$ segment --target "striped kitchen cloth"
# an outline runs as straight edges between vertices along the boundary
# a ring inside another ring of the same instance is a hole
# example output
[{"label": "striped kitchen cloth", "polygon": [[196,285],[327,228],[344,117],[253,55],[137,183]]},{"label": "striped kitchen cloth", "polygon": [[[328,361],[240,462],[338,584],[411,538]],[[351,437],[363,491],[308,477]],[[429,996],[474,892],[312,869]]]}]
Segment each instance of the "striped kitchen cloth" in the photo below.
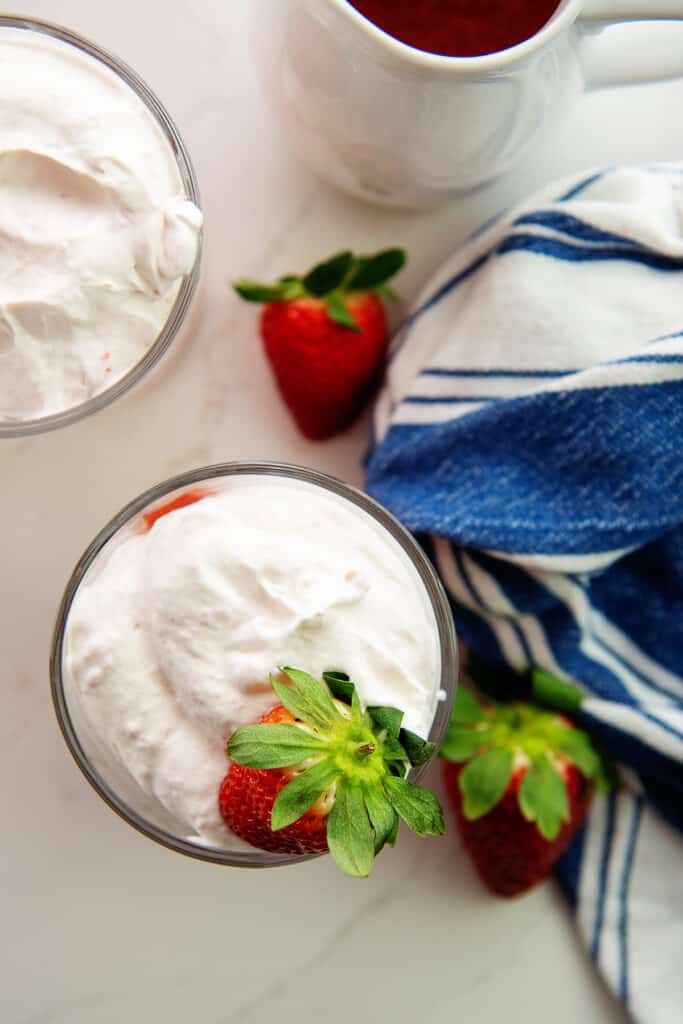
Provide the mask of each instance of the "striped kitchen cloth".
[{"label": "striped kitchen cloth", "polygon": [[428,547],[450,596],[459,634],[477,654],[521,670],[533,664],[579,684],[590,694],[582,706],[583,721],[622,767],[623,786],[613,795],[595,800],[587,825],[563,859],[559,874],[591,957],[634,1018],[647,1024],[670,1024],[683,1018],[683,473],[683,164],[612,168],[550,188],[469,240],[430,284],[397,337],[375,419],[375,441],[368,457],[366,489],[396,514]]}]

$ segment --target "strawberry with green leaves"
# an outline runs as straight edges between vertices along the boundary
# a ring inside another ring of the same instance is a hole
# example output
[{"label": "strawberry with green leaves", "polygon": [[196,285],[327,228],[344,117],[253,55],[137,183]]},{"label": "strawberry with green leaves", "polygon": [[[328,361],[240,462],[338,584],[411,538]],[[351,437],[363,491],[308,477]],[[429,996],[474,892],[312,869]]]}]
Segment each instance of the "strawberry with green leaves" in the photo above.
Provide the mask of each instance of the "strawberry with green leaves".
[{"label": "strawberry with green leaves", "polygon": [[[608,787],[607,767],[587,733],[576,728],[565,715],[524,702],[499,703],[488,700],[480,702],[471,691],[460,685],[451,722],[440,752],[444,762],[444,777],[463,842],[483,882],[497,895],[512,896],[525,892],[546,878],[584,821],[593,793]],[[567,704],[578,704],[567,699],[572,687],[559,683]]]},{"label": "strawberry with green leaves", "polygon": [[285,275],[273,284],[263,284],[249,280],[239,280],[234,286],[239,295],[247,301],[265,304],[260,321],[261,337],[281,394],[303,434],[311,439],[320,440],[342,432],[356,419],[375,389],[383,368],[389,334],[383,299],[395,297],[386,283],[405,265],[405,253],[400,249],[388,249],[369,256],[355,256],[347,250],[314,267],[305,276]]},{"label": "strawberry with green leaves", "polygon": [[403,712],[387,707],[362,708],[354,685],[344,672],[326,672],[322,682],[297,669],[284,668],[280,679],[270,679],[279,702],[258,724],[239,728],[230,738],[226,748],[232,763],[220,789],[219,804],[225,823],[246,842],[272,852],[302,854],[329,851],[337,866],[350,875],[364,877],[370,874],[375,857],[386,844],[395,845],[400,819],[421,836],[444,833],[443,813],[435,795],[405,778],[407,766],[421,766],[432,756],[435,746],[402,727]]}]

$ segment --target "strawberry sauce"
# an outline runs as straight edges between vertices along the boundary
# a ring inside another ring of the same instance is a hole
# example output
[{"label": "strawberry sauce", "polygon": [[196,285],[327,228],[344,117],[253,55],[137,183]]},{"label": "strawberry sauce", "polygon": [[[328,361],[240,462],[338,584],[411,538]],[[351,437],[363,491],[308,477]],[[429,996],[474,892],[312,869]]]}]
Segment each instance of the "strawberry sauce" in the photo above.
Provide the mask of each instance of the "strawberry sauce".
[{"label": "strawberry sauce", "polygon": [[141,518],[144,525],[143,532],[148,532],[159,519],[171,512],[195,503],[206,497],[208,492],[202,488],[194,488],[186,491],[163,504],[154,508],[147,512],[142,514]]},{"label": "strawberry sauce", "polygon": [[349,0],[352,6],[380,28],[401,41],[421,50],[447,56],[473,56],[494,53],[515,45],[533,36],[547,23],[558,6],[558,0]]}]

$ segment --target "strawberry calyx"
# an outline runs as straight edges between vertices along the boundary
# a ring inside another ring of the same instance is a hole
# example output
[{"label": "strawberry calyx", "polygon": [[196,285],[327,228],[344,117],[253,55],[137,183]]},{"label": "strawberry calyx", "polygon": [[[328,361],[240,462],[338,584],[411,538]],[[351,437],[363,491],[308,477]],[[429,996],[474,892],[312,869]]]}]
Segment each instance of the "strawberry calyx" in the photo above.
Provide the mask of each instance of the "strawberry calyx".
[{"label": "strawberry calyx", "polygon": [[537,684],[546,703],[559,694],[563,713],[538,707],[525,701],[500,702],[487,697],[481,699],[470,689],[460,684],[449,727],[439,755],[446,760],[465,765],[458,777],[464,817],[472,821],[482,817],[495,807],[511,787],[516,789],[520,811],[527,821],[535,823],[541,835],[548,841],[555,840],[565,822],[570,821],[570,803],[568,791],[568,772],[575,768],[593,790],[604,791],[610,787],[610,768],[588,734],[574,726],[563,711],[573,698],[575,709],[580,690],[541,672],[542,679]]},{"label": "strawberry calyx", "polygon": [[442,806],[431,792],[406,780],[407,766],[424,764],[434,754],[434,745],[402,727],[403,713],[396,708],[362,707],[355,686],[345,672],[325,672],[321,682],[300,669],[283,668],[280,678],[270,677],[276,695],[295,720],[293,724],[264,723],[240,728],[227,740],[227,755],[237,764],[256,769],[296,769],[273,803],[270,828],[275,832],[296,822],[322,798],[332,806],[327,820],[328,849],[337,866],[347,874],[363,878],[370,874],[376,854],[387,844],[395,845],[400,819],[420,836],[444,834]]},{"label": "strawberry calyx", "polygon": [[356,256],[351,251],[343,251],[316,265],[303,276],[284,275],[273,284],[265,284],[246,279],[237,280],[234,285],[236,292],[247,301],[261,303],[276,301],[288,302],[306,298],[316,298],[324,301],[330,319],[351,330],[358,331],[358,326],[344,298],[351,293],[373,292],[384,299],[394,299],[395,295],[386,283],[404,266],[406,259],[405,250],[398,248],[390,248],[373,254]]}]

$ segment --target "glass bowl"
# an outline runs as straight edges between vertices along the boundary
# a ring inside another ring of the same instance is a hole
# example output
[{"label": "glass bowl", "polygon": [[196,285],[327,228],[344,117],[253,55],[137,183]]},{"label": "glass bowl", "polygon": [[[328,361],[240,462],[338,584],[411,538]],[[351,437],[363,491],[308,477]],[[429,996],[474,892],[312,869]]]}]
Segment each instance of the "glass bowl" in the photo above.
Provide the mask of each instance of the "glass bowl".
[{"label": "glass bowl", "polygon": [[[119,533],[150,507],[177,491],[220,478],[241,475],[279,477],[311,484],[341,497],[363,511],[385,530],[408,557],[422,584],[434,618],[440,663],[438,688],[441,692],[428,738],[438,746],[448,725],[457,682],[458,662],[456,636],[447,597],[428,559],[414,539],[388,511],[362,492],[329,476],[306,468],[276,463],[226,463],[198,469],[172,478],[146,491],[123,508],[97,535],[78,562],[68,583],[59,608],[51,651],[50,670],[53,702],[60,727],[69,750],[88,781],[107,804],[138,831],[170,849],[200,860],[241,867],[271,867],[300,862],[310,858],[305,855],[281,855],[244,847],[241,840],[235,849],[207,845],[200,841],[177,835],[123,798],[117,791],[114,777],[105,778],[86,748],[93,749],[97,741],[82,722],[77,700],[70,701],[63,671],[63,658],[66,629],[71,607],[79,588],[107,547],[115,544]],[[425,766],[410,771],[411,781],[417,781],[424,770]]]},{"label": "glass bowl", "polygon": [[[176,336],[185,320],[199,281],[202,247],[202,233],[200,230],[196,257],[192,270],[181,279],[177,296],[159,336],[138,362],[107,388],[84,402],[57,412],[29,419],[0,419],[0,438],[12,438],[46,432],[80,420],[102,409],[139,382],[151,368],[157,364]],[[11,15],[0,15],[0,29],[11,28],[40,33],[70,45],[104,65],[126,83],[148,109],[175,157],[185,197],[201,209],[199,189],[194,169],[188,151],[178,130],[165,108],[140,76],[121,60],[94,44],[65,28],[45,21]]]}]

